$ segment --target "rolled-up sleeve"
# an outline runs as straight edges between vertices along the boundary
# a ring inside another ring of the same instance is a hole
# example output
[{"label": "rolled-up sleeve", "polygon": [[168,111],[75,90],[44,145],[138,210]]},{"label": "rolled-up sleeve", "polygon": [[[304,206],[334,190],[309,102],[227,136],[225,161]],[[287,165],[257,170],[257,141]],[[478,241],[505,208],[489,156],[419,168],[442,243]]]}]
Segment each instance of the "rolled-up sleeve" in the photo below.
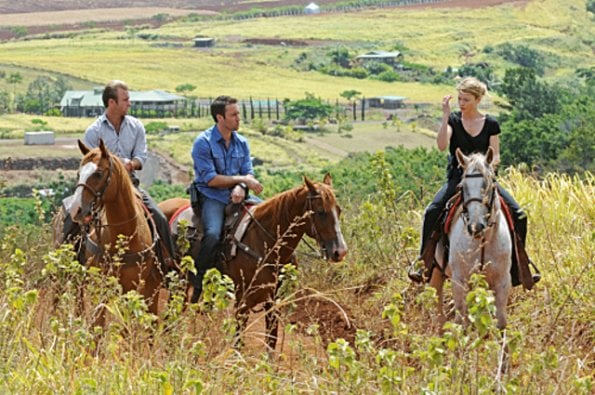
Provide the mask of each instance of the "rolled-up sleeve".
[{"label": "rolled-up sleeve", "polygon": [[212,159],[210,147],[207,140],[199,137],[194,142],[191,154],[194,163],[195,179],[196,182],[206,185],[217,175],[215,165]]}]

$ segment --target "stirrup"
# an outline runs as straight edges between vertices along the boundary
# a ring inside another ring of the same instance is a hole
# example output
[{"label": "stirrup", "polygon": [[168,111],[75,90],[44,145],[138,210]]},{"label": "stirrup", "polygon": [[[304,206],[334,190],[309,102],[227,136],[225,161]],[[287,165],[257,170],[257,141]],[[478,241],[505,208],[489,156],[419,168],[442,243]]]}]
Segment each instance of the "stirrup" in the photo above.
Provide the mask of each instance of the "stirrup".
[{"label": "stirrup", "polygon": [[416,262],[420,261],[419,260],[418,258],[416,261],[412,262],[407,271],[407,274],[410,280],[416,283],[424,283],[423,268],[417,267]]},{"label": "stirrup", "polygon": [[541,279],[541,275],[535,264],[530,260],[529,259],[529,264],[535,271],[534,275],[533,273],[532,275],[532,279],[534,284],[538,283]]}]

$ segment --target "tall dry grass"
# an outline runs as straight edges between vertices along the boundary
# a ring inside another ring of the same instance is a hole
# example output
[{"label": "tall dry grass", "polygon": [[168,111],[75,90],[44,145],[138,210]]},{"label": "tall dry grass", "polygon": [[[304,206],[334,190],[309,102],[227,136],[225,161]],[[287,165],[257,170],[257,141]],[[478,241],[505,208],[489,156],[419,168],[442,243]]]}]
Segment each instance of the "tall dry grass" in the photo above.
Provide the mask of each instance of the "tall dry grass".
[{"label": "tall dry grass", "polygon": [[[509,306],[509,324],[505,336],[510,352],[510,368],[506,374],[500,373],[503,336],[495,328],[491,295],[481,284],[473,293],[471,314],[478,324],[467,330],[449,323],[441,335],[434,322],[434,296],[430,290],[409,284],[405,272],[406,264],[416,255],[423,204],[411,194],[397,195],[385,163],[379,156],[373,164],[377,169],[378,193],[359,205],[342,198],[344,209],[343,230],[351,250],[345,263],[332,265],[313,258],[305,247],[301,252],[299,285],[316,289],[343,307],[359,330],[352,345],[338,339],[326,346],[317,334],[320,327],[312,324],[303,333],[285,319],[282,326],[285,336],[275,357],[263,353],[262,334],[257,323],[250,328],[243,351],[232,349],[233,319],[223,280],[214,277],[212,289],[220,294],[214,299],[219,308],[181,311],[180,291],[173,287],[174,296],[160,322],[147,313],[137,294],[120,295],[114,282],[91,271],[86,273],[87,307],[84,314],[77,314],[78,290],[85,272],[66,248],[51,250],[47,227],[3,229],[0,250],[0,393],[161,393],[165,394],[220,393],[540,393],[589,394],[593,392],[594,293],[595,207],[595,178],[590,174],[574,177],[551,174],[539,180],[513,169],[501,175],[500,180],[527,209],[530,225],[528,251],[541,270],[544,277],[531,293],[515,288]],[[90,326],[95,304],[105,302],[111,314],[110,323],[97,338],[98,329]],[[292,293],[278,300],[281,305],[291,305]]]}]

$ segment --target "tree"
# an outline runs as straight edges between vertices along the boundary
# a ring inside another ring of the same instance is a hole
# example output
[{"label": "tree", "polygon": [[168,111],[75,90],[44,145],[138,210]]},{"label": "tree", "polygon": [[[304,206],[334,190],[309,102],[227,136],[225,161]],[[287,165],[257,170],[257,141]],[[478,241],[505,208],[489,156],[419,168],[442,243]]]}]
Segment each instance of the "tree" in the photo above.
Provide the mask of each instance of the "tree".
[{"label": "tree", "polygon": [[10,108],[10,97],[9,93],[4,91],[0,91],[0,114],[4,114],[9,112]]},{"label": "tree", "polygon": [[16,93],[16,85],[22,82],[23,78],[21,74],[17,72],[16,73],[12,73],[8,76],[7,81],[9,84],[13,85],[13,101],[12,99],[13,107],[13,111],[16,106],[15,107]]},{"label": "tree", "polygon": [[306,98],[294,101],[287,100],[285,103],[285,117],[289,120],[313,120],[327,117],[332,113],[333,109],[331,105],[324,103],[321,99],[317,98],[311,93],[306,92]]},{"label": "tree", "polygon": [[181,84],[179,85],[175,88],[176,92],[183,94],[187,93],[185,92],[190,92],[196,89],[196,86],[193,85],[188,83],[184,83],[186,84]]},{"label": "tree", "polygon": [[327,53],[331,58],[332,63],[344,68],[350,68],[351,60],[351,56],[348,49],[344,47],[339,47]]},{"label": "tree", "polygon": [[346,90],[341,93],[340,92],[340,96],[344,98],[349,101],[353,100],[351,99],[356,99],[360,94],[361,96],[361,92],[351,89],[353,90]]},{"label": "tree", "polygon": [[538,81],[534,70],[526,68],[516,68],[514,69],[507,69],[502,83],[497,90],[506,97],[513,108],[512,113],[513,118],[518,121],[522,120],[539,118],[546,114],[551,114],[559,111],[566,93],[563,89],[547,85],[546,83]]}]

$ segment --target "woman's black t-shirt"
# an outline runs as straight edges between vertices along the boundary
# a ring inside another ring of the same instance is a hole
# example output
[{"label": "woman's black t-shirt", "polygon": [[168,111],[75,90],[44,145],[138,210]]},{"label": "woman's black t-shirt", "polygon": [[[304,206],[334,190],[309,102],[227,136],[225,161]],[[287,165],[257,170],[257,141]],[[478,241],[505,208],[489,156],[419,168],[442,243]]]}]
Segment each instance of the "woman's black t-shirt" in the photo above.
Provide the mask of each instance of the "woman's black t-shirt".
[{"label": "woman's black t-shirt", "polygon": [[463,154],[468,155],[475,153],[480,153],[484,154],[488,151],[490,137],[501,133],[500,127],[496,119],[489,115],[487,115],[482,129],[478,135],[474,137],[470,136],[465,130],[462,121],[461,111],[450,113],[448,123],[452,129],[452,133],[449,144],[449,163],[447,171],[447,175],[449,179],[455,177],[460,179],[461,173],[458,161],[455,154],[457,148],[460,148]]}]

